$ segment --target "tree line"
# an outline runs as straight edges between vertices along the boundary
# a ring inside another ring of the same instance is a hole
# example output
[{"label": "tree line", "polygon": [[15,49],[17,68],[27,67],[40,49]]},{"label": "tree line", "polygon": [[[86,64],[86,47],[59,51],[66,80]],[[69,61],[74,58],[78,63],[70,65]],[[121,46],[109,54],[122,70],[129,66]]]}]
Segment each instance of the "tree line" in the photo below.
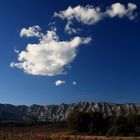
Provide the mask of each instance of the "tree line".
[{"label": "tree line", "polygon": [[104,115],[102,112],[74,112],[70,114],[67,121],[68,122],[68,126],[73,130],[80,133],[88,133],[96,135],[100,135],[115,136],[140,136],[140,115],[134,115],[134,114],[126,116],[120,115],[122,116],[116,117]]}]

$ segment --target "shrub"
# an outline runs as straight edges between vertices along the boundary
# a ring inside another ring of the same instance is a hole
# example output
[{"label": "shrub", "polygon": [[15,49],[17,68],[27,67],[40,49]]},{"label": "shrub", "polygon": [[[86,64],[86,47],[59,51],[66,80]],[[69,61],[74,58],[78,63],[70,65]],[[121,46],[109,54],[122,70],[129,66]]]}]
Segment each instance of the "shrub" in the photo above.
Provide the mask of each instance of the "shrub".
[{"label": "shrub", "polygon": [[74,112],[70,114],[68,118],[68,124],[70,127],[70,128],[79,132],[88,132],[90,130],[91,118],[90,114],[89,113],[81,112]]},{"label": "shrub", "polygon": [[122,116],[122,115],[116,118],[112,117],[114,116],[108,117],[109,116],[104,116],[104,114],[100,112],[72,112],[68,118],[68,123],[71,129],[76,131],[79,132],[89,132],[96,135],[100,135],[115,136],[136,136],[140,135],[140,115],[136,115]]}]

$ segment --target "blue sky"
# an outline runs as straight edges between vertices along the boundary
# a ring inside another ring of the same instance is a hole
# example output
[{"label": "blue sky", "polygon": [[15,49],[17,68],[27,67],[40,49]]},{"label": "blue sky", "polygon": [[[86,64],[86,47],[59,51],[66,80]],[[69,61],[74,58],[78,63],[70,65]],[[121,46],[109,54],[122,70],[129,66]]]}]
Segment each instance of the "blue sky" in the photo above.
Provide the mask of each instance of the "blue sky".
[{"label": "blue sky", "polygon": [[[12,0],[2,0],[0,3],[0,52],[1,64],[0,71],[1,75],[0,82],[0,103],[25,104],[29,105],[34,104],[51,104],[68,103],[82,101],[93,101],[125,103],[128,102],[140,102],[140,35],[139,0],[76,0],[68,0],[70,1],[63,0],[59,1],[53,0]],[[27,50],[27,45],[31,44],[30,50]],[[71,6],[70,10],[68,12],[68,6]],[[92,14],[87,10],[91,9]],[[66,29],[66,25],[70,27]],[[51,33],[51,37],[47,34]],[[49,45],[50,41],[53,45]],[[57,80],[58,85],[55,84]],[[75,80],[75,86],[73,83]],[[79,4],[79,9],[77,8]]]}]

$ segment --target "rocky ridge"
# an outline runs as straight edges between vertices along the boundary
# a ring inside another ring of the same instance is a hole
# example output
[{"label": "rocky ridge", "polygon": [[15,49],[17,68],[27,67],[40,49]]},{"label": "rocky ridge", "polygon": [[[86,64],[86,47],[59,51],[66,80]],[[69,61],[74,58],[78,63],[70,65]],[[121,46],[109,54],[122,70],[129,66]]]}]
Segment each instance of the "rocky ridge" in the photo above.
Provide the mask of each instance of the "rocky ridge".
[{"label": "rocky ridge", "polygon": [[127,103],[125,104],[106,103],[100,102],[78,102],[80,103],[64,104],[65,103],[58,105],[36,105],[26,106],[22,105],[16,106],[9,104],[0,104],[0,119],[3,120],[34,120],[34,119],[38,121],[61,121],[66,120],[70,113],[74,111],[86,111],[84,112],[93,111],[100,111],[104,113],[105,115],[116,116],[116,117],[121,115],[138,114],[140,115],[140,104]]}]

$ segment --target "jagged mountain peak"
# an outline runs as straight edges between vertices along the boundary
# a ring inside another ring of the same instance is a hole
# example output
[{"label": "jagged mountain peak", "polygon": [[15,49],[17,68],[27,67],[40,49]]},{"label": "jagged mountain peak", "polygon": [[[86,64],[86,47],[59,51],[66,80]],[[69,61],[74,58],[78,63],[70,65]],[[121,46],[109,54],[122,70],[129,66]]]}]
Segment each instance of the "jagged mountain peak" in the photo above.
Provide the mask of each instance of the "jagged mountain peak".
[{"label": "jagged mountain peak", "polygon": [[0,104],[0,116],[1,120],[24,120],[23,118],[33,117],[37,119],[37,121],[59,121],[67,119],[67,118],[71,112],[76,111],[86,111],[84,112],[93,111],[100,111],[107,115],[115,115],[116,117],[122,115],[136,114],[140,114],[140,104],[129,103],[123,104],[119,104],[104,102],[92,102],[82,101],[82,102],[67,104],[63,103],[59,105],[40,105],[34,104],[30,106],[21,105],[17,106],[16,106],[9,104]]}]

